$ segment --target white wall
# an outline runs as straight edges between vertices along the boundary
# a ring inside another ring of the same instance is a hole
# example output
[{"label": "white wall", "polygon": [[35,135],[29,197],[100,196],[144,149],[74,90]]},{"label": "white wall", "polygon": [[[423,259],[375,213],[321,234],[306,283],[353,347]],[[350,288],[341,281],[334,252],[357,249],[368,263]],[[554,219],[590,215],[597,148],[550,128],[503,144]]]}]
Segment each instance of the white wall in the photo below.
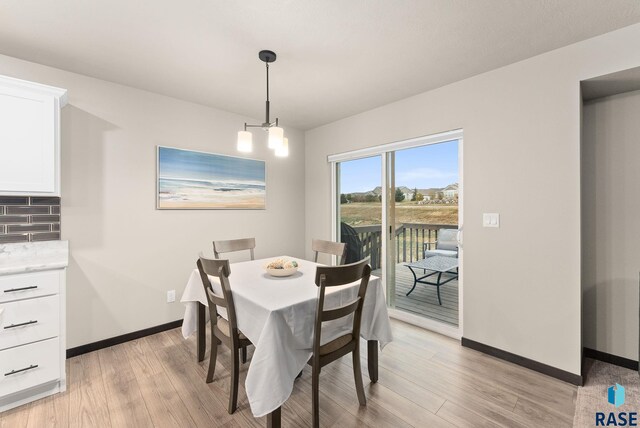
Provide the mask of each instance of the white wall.
[{"label": "white wall", "polygon": [[638,320],[640,256],[640,143],[640,90],[592,101],[585,104],[583,111],[582,221],[583,233],[583,343],[585,347],[638,361]]},{"label": "white wall", "polygon": [[[331,237],[330,172],[327,155],[460,128],[464,128],[464,252],[464,337],[577,374],[581,368],[580,247],[580,80],[640,65],[640,25],[635,25],[360,114],[306,132],[306,239]],[[482,212],[501,213],[501,226],[498,230],[481,228]]]},{"label": "white wall", "polygon": [[[290,128],[284,130],[290,141],[290,158],[276,158],[264,148],[265,137],[260,130],[254,132],[254,152],[250,157],[267,160],[267,211],[159,211],[155,209],[156,144],[235,155],[236,134],[245,121],[260,122],[253,119],[0,55],[0,74],[68,89],[69,103],[62,115],[62,238],[70,241],[71,255],[68,277],[68,348],[183,318],[184,306],[178,301],[200,250],[211,250],[211,240],[253,236],[257,239],[256,258],[284,254],[299,257],[304,254],[304,209],[302,202],[304,191],[304,134]],[[177,303],[166,304],[166,290],[177,290]]]}]

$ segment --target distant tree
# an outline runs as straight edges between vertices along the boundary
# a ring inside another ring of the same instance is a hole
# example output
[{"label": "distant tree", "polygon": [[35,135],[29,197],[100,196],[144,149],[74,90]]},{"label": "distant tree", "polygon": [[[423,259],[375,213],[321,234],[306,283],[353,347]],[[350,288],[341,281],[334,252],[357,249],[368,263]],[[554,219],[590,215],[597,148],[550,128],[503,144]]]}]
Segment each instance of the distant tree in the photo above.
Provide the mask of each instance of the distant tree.
[{"label": "distant tree", "polygon": [[376,195],[372,194],[367,194],[365,197],[365,202],[376,202],[377,200],[377,199]]},{"label": "distant tree", "polygon": [[417,188],[414,188],[413,195],[412,193],[411,201],[417,201],[417,194],[418,196]]},{"label": "distant tree", "polygon": [[352,194],[347,194],[346,197],[347,201],[350,202],[351,202],[353,197],[352,198]]},{"label": "distant tree", "polygon": [[423,201],[424,199],[424,195],[421,193],[417,193],[416,197],[416,201]]},{"label": "distant tree", "polygon": [[341,204],[345,204],[349,202],[348,201],[347,195],[343,194],[340,194],[340,202]]},{"label": "distant tree", "polygon": [[405,199],[405,195],[403,193],[400,188],[396,188],[395,195],[395,201],[397,202],[401,202]]}]

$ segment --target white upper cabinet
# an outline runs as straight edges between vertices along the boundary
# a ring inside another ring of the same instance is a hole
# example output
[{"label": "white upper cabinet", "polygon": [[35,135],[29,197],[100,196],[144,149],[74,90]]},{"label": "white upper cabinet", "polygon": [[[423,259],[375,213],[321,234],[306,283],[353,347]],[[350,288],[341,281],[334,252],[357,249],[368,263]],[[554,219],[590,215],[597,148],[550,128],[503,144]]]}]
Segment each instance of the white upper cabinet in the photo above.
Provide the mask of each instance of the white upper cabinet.
[{"label": "white upper cabinet", "polygon": [[67,90],[16,79],[0,76],[0,195],[17,195],[60,196],[60,109],[66,104]]}]

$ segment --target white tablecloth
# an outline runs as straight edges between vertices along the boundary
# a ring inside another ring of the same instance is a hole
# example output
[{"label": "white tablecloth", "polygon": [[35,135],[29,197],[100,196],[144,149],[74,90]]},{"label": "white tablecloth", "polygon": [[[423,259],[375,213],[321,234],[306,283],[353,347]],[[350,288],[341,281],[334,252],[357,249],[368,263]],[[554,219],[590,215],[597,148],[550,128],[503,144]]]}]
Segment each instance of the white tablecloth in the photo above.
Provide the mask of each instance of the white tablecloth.
[{"label": "white tablecloth", "polygon": [[[318,289],[314,282],[317,263],[297,259],[300,268],[295,275],[285,278],[275,278],[266,274],[264,266],[271,258],[231,264],[230,280],[237,316],[238,327],[251,341],[255,346],[245,384],[247,394],[253,415],[257,417],[264,416],[281,406],[288,398],[292,392],[294,380],[312,355],[311,351]],[[381,348],[392,341],[392,332],[380,279],[371,275],[364,303],[361,330],[361,337],[367,340],[378,340]],[[191,274],[181,300],[186,307],[182,331],[186,339],[197,330],[197,302],[208,305],[199,273],[196,268]],[[339,307],[352,301],[357,297],[358,282],[330,289],[325,296],[325,308]],[[323,325],[322,342],[326,343],[350,330],[352,320],[336,320]],[[211,281],[215,291],[221,293],[219,282]]]}]

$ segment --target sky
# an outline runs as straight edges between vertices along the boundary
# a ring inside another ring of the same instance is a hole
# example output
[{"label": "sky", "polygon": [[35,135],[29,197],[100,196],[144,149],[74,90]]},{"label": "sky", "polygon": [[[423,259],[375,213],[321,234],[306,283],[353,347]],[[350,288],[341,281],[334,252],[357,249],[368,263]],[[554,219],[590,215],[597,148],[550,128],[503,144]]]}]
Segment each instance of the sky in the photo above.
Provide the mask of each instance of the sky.
[{"label": "sky", "polygon": [[[435,144],[397,151],[396,156],[396,187],[405,186],[412,189],[417,188],[422,189],[435,187],[442,188],[449,184],[458,182],[458,141]],[[372,190],[377,186],[381,186],[381,156],[373,157],[344,162],[340,162],[340,193],[346,193],[363,192]]]},{"label": "sky", "polygon": [[159,147],[159,178],[176,178],[192,180],[233,180],[265,182],[265,162],[241,158],[163,147]]}]

